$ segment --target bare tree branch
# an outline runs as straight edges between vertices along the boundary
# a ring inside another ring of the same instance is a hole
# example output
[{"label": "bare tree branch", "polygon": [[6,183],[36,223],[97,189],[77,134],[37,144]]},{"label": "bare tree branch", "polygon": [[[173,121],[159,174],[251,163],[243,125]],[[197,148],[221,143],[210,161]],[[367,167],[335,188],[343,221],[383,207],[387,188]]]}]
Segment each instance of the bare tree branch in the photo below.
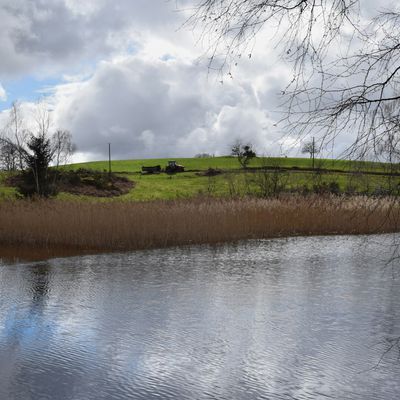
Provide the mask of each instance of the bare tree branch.
[{"label": "bare tree branch", "polygon": [[273,35],[281,58],[292,65],[292,78],[288,86],[282,89],[285,116],[280,122],[290,134],[302,136],[318,133],[322,144],[326,145],[335,141],[336,137],[341,134],[354,136],[353,142],[349,147],[347,155],[362,157],[382,156],[383,142],[397,142],[388,136],[395,121],[398,127],[400,96],[400,11],[393,6],[391,10],[380,12],[366,24],[359,16],[362,0],[204,0],[199,2],[187,24],[201,28],[201,41],[208,40],[209,66],[222,74],[231,73],[232,66],[246,53],[256,36],[265,25]]}]

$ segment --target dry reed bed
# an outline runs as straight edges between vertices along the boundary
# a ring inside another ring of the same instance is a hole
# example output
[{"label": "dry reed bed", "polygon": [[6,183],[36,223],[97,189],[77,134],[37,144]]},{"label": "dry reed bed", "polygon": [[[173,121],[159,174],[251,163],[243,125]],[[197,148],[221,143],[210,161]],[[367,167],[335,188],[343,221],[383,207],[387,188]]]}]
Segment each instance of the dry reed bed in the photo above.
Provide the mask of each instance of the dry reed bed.
[{"label": "dry reed bed", "polygon": [[388,199],[325,197],[310,197],[293,196],[280,199],[247,199],[235,200],[201,199],[186,201],[167,201],[136,203],[117,202],[105,203],[83,203],[54,200],[40,201],[13,201],[0,203],[0,246],[25,246],[46,248],[87,249],[99,251],[130,250],[190,244],[226,242],[252,238],[267,238],[298,235],[346,234],[367,234],[399,231],[400,206]]}]

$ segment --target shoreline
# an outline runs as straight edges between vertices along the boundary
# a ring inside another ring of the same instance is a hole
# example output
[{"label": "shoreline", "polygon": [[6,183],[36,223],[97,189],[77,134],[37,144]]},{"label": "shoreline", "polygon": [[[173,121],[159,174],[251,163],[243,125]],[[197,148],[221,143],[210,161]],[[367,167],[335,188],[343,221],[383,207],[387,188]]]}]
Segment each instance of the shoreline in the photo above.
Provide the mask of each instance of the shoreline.
[{"label": "shoreline", "polygon": [[22,263],[45,262],[52,259],[104,255],[116,253],[128,253],[140,251],[169,249],[196,246],[222,246],[232,244],[238,244],[250,241],[261,241],[316,237],[366,236],[365,237],[380,235],[387,235],[400,233],[400,227],[399,230],[390,232],[366,233],[327,233],[303,235],[302,234],[294,235],[273,236],[269,237],[240,239],[234,241],[230,241],[195,243],[190,243],[174,245],[162,247],[154,247],[127,249],[123,250],[99,249],[59,248],[55,247],[41,248],[25,246],[24,247],[18,246],[0,244],[0,267],[2,262],[14,264]]},{"label": "shoreline", "polygon": [[32,261],[39,261],[51,258],[152,249],[201,244],[219,244],[251,239],[267,239],[302,236],[354,235],[391,233],[400,232],[400,206],[394,198],[351,197],[339,196],[305,196],[292,195],[279,198],[265,199],[251,198],[231,199],[200,198],[188,200],[146,202],[140,203],[115,202],[100,204],[71,202],[55,200],[0,202],[0,259]]}]

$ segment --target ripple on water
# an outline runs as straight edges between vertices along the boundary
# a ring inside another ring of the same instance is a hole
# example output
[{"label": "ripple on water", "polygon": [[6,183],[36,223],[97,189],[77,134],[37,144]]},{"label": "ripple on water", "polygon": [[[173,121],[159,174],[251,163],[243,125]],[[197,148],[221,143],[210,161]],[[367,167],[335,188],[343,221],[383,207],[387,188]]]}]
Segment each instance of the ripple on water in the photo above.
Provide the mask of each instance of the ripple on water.
[{"label": "ripple on water", "polygon": [[395,268],[387,273],[384,253],[390,254],[390,236],[374,237],[329,237],[255,241],[216,247],[207,246],[59,259],[38,263],[0,264],[0,398],[13,399],[204,399],[397,399],[400,388],[400,364],[395,350],[385,353],[389,344],[388,339],[400,336],[400,279]]}]

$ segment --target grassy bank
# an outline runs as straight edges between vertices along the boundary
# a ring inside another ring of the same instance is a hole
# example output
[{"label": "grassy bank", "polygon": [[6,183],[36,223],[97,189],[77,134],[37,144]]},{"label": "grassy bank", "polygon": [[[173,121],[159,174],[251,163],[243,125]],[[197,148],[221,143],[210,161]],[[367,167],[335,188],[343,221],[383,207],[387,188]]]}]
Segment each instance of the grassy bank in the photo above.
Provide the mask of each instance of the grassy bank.
[{"label": "grassy bank", "polygon": [[[243,197],[247,196],[266,197],[277,194],[274,188],[278,187],[278,192],[308,192],[333,191],[341,193],[382,195],[391,192],[398,195],[400,185],[400,175],[390,174],[390,166],[380,163],[340,160],[316,159],[316,169],[312,171],[312,160],[305,158],[272,158],[258,157],[252,161],[248,170],[240,169],[240,165],[235,157],[211,157],[207,158],[184,158],[176,160],[185,166],[185,172],[173,175],[164,174],[141,175],[141,167],[159,165],[166,167],[168,159],[152,159],[112,161],[112,169],[114,173],[131,182],[131,189],[118,198],[124,201],[174,200],[194,198],[200,196],[209,196],[218,198]],[[86,163],[69,165],[63,168],[67,171],[89,170],[99,174],[108,169],[108,161]],[[0,200],[17,197],[17,190],[6,182],[6,174],[0,172]],[[61,185],[58,199],[85,201],[93,197],[85,194],[83,190],[68,192]],[[210,169],[219,173],[214,176],[209,175]],[[103,197],[100,201],[110,201]]]},{"label": "grassy bank", "polygon": [[56,200],[46,201],[0,201],[0,247],[63,249],[77,253],[143,249],[192,244],[228,242],[253,238],[267,238],[298,235],[351,234],[367,234],[399,231],[400,207],[391,203],[391,199],[376,199],[364,197],[311,196],[306,197],[293,195],[275,199],[262,199],[248,198],[239,200],[207,199],[127,203],[118,201],[104,203],[72,202]]},{"label": "grassy bank", "polygon": [[[134,188],[119,199],[127,201],[171,200],[192,198],[205,195],[218,198],[247,197],[245,196],[266,197],[278,194],[275,192],[329,192],[353,194],[370,194],[374,195],[391,194],[397,195],[400,187],[400,176],[392,173],[399,172],[396,166],[383,163],[327,159],[315,159],[315,170],[312,169],[312,160],[305,158],[288,158],[258,157],[252,160],[248,169],[241,169],[236,157],[226,156],[224,157],[194,158],[181,158],[177,161],[184,165],[186,172],[173,175],[164,174],[144,175],[140,173],[142,166],[167,165],[167,159],[120,160],[112,162],[112,170],[116,173],[128,178],[134,182]],[[90,170],[102,171],[107,170],[108,164],[104,161],[70,165],[66,168],[75,169],[84,168]],[[60,198],[71,199],[71,196],[60,193]],[[209,176],[210,169],[219,172],[214,176]]]}]

